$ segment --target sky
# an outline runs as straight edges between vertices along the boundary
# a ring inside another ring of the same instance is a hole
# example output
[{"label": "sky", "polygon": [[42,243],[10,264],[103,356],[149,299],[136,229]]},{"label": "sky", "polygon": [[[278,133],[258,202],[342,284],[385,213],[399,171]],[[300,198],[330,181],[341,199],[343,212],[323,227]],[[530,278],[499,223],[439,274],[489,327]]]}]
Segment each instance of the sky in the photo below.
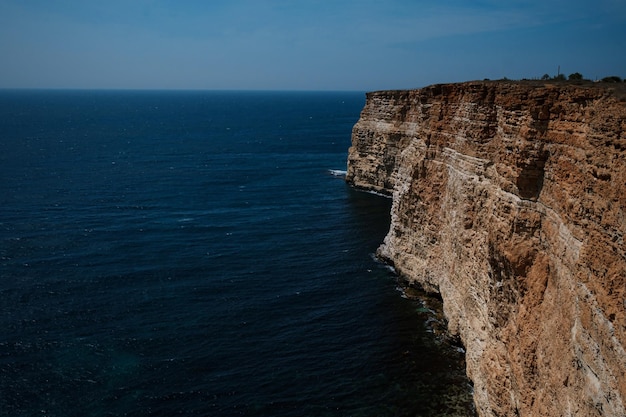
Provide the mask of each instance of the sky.
[{"label": "sky", "polygon": [[626,0],[260,0],[0,0],[0,88],[153,89],[252,90],[320,90],[363,91],[416,88],[436,83],[503,78],[517,79],[578,72],[590,80],[612,75],[626,77]]}]

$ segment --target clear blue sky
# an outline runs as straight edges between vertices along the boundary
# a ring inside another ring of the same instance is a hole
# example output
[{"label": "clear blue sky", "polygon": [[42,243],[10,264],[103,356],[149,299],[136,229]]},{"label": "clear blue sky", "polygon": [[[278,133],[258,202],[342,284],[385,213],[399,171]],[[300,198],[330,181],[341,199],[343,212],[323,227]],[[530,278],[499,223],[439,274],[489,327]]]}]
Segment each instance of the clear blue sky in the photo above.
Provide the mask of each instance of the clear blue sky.
[{"label": "clear blue sky", "polygon": [[441,0],[0,0],[0,88],[98,88],[175,89],[365,90],[414,88],[434,83],[489,78],[528,78],[556,74],[559,65],[562,73],[579,72],[591,79],[611,75],[626,77],[626,0],[481,0],[477,1]]}]

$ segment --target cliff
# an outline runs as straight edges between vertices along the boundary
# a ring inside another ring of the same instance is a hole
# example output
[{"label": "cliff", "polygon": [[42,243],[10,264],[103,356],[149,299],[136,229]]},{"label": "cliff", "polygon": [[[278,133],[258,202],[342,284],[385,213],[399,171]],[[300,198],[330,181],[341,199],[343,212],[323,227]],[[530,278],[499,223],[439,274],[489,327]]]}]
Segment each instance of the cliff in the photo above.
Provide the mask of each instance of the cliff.
[{"label": "cliff", "polygon": [[346,180],[357,187],[393,195],[392,224],[378,255],[393,265],[401,276],[441,295],[450,333],[460,336],[466,348],[467,373],[474,383],[474,400],[480,416],[626,416],[626,256],[623,238],[626,232],[626,104],[623,93],[597,84],[578,85],[513,82],[473,82],[433,86],[413,91],[386,91],[369,93],[359,121],[354,126]]}]

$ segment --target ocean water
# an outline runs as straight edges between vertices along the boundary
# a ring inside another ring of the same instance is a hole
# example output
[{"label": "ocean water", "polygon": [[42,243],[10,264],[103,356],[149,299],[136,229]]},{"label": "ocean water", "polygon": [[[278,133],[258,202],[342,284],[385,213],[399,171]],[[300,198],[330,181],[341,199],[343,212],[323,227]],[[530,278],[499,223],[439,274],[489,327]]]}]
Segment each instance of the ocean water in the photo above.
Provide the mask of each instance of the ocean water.
[{"label": "ocean water", "polygon": [[365,101],[363,93],[52,91],[5,91],[0,96],[0,416],[386,416],[471,415],[470,387],[464,376],[462,352],[433,335],[427,322],[435,317],[420,301],[403,297],[393,274],[371,256],[388,229],[390,200],[351,189],[343,180],[351,130]]}]

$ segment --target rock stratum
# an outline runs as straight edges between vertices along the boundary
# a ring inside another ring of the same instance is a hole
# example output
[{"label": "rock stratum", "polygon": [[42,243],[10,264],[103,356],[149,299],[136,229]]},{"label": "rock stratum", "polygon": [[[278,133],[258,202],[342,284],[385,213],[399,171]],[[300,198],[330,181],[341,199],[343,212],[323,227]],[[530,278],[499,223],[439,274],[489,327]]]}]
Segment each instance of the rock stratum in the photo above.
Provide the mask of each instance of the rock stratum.
[{"label": "rock stratum", "polygon": [[442,296],[449,332],[460,337],[466,349],[467,372],[474,385],[474,400],[479,416],[626,416],[626,256],[623,237],[626,233],[626,101],[623,94],[606,86],[487,81],[439,85],[408,91],[368,92],[365,106],[353,130],[346,180],[356,187],[393,196],[390,230],[377,253],[404,278]]}]

